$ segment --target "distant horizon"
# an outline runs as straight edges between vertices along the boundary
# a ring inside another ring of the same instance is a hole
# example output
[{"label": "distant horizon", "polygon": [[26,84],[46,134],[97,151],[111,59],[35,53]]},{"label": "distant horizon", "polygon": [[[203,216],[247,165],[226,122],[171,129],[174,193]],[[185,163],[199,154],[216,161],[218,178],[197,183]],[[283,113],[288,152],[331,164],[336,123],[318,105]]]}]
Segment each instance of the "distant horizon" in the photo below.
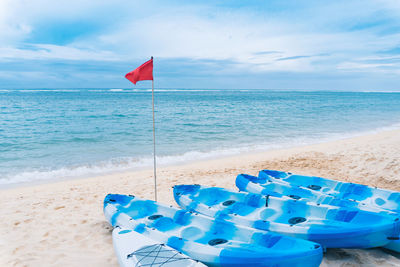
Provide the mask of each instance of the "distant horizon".
[{"label": "distant horizon", "polygon": [[[166,2],[158,0],[136,3],[119,0],[109,1],[88,0],[84,3],[78,0],[42,1],[5,0],[0,2],[0,88],[69,88],[82,87],[99,88],[106,87],[125,88],[131,85],[123,76],[153,56],[156,86],[160,88],[212,88],[296,90],[379,91],[400,91],[400,0],[340,0],[328,3],[315,0],[262,1],[258,0],[244,3],[240,1],[191,1],[175,0]],[[135,88],[149,87],[145,82],[140,82]]]},{"label": "distant horizon", "polygon": [[[280,92],[284,91],[289,92],[344,92],[365,93],[400,93],[400,89],[398,90],[352,90],[324,89],[280,89],[258,88],[196,88],[188,88],[180,87],[182,88],[172,87],[169,88],[165,87],[156,87],[155,85],[154,89],[155,91],[159,90],[172,91],[176,90],[185,91],[225,91],[223,90],[232,91],[275,91]],[[83,90],[106,90],[111,91],[116,90],[131,91],[138,92],[142,91],[145,92],[153,90],[151,87],[135,88],[126,87],[122,88],[104,87],[64,87],[66,88],[58,87],[49,88],[39,87],[34,88],[0,88],[0,91],[7,91],[30,90],[40,90],[44,91],[61,90],[68,90],[72,91]]]}]

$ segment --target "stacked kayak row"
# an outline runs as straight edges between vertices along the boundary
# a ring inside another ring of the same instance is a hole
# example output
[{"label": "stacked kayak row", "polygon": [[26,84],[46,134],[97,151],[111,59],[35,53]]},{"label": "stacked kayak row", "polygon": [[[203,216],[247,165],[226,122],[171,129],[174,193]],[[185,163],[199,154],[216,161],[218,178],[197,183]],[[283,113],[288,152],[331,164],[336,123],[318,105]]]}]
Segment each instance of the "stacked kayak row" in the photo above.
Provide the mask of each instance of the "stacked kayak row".
[{"label": "stacked kayak row", "polygon": [[341,182],[320,177],[296,175],[288,172],[275,171],[271,170],[264,170],[259,172],[258,177],[242,174],[238,175],[236,179],[236,185],[240,190],[264,195],[280,197],[286,199],[294,199],[300,202],[304,202],[310,205],[316,204],[319,205],[323,204],[328,205],[347,208],[353,208],[357,210],[370,212],[384,216],[394,218],[393,228],[393,232],[392,236],[388,236],[389,243],[384,247],[400,253],[400,242],[399,238],[400,230],[400,226],[399,222],[400,216],[400,192],[371,187],[358,184]]},{"label": "stacked kayak row", "polygon": [[193,211],[224,221],[261,230],[266,230],[289,236],[310,240],[318,243],[327,248],[367,248],[383,246],[389,242],[388,237],[393,236],[393,226],[396,222],[396,218],[359,210],[333,206],[312,204],[291,199],[285,199],[271,196],[267,197],[259,194],[253,194],[234,192],[223,188],[207,187],[196,185],[182,185],[174,187],[174,196],[176,201],[182,208]]},{"label": "stacked kayak row", "polygon": [[289,193],[295,196],[295,194],[312,202],[323,204],[349,206],[356,207],[360,209],[368,210],[376,212],[383,211],[400,212],[400,192],[371,187],[359,184],[341,182],[320,177],[296,175],[286,172],[267,170],[259,171],[258,177],[247,175],[239,175],[236,180],[236,185],[240,190],[267,195],[278,190],[280,194],[284,194]]},{"label": "stacked kayak row", "polygon": [[173,191],[175,201],[180,207],[167,206],[154,201],[142,199],[131,195],[108,194],[104,201],[104,213],[107,219],[115,228],[113,232],[113,242],[121,266],[205,266],[201,263],[211,266],[318,266],[322,260],[322,248],[367,248],[384,246],[395,251],[400,251],[399,238],[400,231],[399,208],[400,193],[356,184],[344,183],[317,177],[302,176],[284,172],[265,170],[259,173],[258,177],[242,174],[237,176],[236,185],[242,193],[222,188],[197,185],[175,185]]}]

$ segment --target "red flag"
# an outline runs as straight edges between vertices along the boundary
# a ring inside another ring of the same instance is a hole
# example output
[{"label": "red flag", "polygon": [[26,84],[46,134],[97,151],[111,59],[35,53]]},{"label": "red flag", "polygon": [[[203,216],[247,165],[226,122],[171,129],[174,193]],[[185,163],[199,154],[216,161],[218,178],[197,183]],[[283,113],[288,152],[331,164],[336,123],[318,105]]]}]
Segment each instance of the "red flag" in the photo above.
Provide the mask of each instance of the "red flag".
[{"label": "red flag", "polygon": [[148,80],[153,80],[153,57],[151,57],[151,59],[140,66],[134,70],[126,74],[125,77],[126,78],[133,83],[136,84],[137,81]]}]

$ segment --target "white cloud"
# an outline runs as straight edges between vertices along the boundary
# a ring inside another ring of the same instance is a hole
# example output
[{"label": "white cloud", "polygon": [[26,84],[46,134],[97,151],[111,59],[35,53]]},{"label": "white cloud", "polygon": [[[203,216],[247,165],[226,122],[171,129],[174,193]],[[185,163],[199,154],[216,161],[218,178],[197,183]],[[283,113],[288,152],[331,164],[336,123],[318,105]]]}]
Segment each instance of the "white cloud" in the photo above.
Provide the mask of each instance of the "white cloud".
[{"label": "white cloud", "polygon": [[2,0],[0,3],[0,38],[1,42],[0,45],[11,44],[20,39],[23,35],[27,34],[32,30],[29,24],[25,23],[23,19],[18,20],[16,14],[17,16],[18,10],[17,6],[17,1],[9,0]]},{"label": "white cloud", "polygon": [[[339,29],[349,21],[367,18],[377,10],[400,5],[398,0],[382,0],[378,3],[373,1],[343,1],[314,6],[311,4],[302,11],[290,10],[276,14],[271,13],[265,14],[257,10],[214,7],[206,4],[173,3],[169,4],[159,1],[140,3],[136,2],[96,0],[82,1],[78,0],[62,1],[38,0],[33,1],[15,0],[1,0],[0,5],[0,60],[27,59],[104,60],[127,60],[147,57],[151,55],[162,58],[178,58],[227,60],[238,63],[232,71],[250,70],[254,72],[279,71],[306,72],[350,69],[358,59],[363,56],[373,55],[377,51],[389,48],[398,42],[399,35],[377,37],[373,30],[351,31]],[[105,27],[98,33],[84,36],[64,46],[44,43],[35,45],[29,44],[27,49],[20,45],[32,32],[39,22],[56,23],[60,20],[80,20],[90,18],[94,21],[101,21],[105,14],[113,14],[114,20],[109,27]],[[263,54],[255,55],[262,51],[278,51],[281,53]],[[278,60],[286,57],[294,57],[289,60]],[[384,3],[380,9],[379,3]]]},{"label": "white cloud", "polygon": [[390,11],[399,12],[400,10],[400,1],[396,0],[377,0],[378,4],[384,7],[388,10]]},{"label": "white cloud", "polygon": [[51,24],[64,20],[77,21],[90,18],[94,20],[100,20],[106,14],[113,11],[114,7],[122,6],[125,1],[119,0],[110,1],[104,0],[88,0],[84,1],[76,0],[59,0],[55,1],[49,0],[0,0],[0,45],[8,44],[23,41],[34,30],[38,23]]},{"label": "white cloud", "polygon": [[395,73],[396,74],[400,73],[400,56],[371,56],[367,57],[355,58],[351,61],[341,62],[337,67],[337,69],[346,71],[351,72],[372,72],[387,73],[391,74]]},{"label": "white cloud", "polygon": [[376,70],[377,68],[386,67],[391,67],[396,66],[396,64],[390,63],[366,63],[350,62],[347,62],[340,64],[336,67],[339,69],[350,70],[356,70],[358,71],[363,70],[372,69]]},{"label": "white cloud", "polygon": [[46,44],[31,44],[29,49],[22,49],[11,47],[0,47],[0,60],[4,61],[17,59],[36,60],[60,59],[67,60],[79,60],[83,61],[87,60],[96,61],[117,61],[122,59],[119,56],[112,52],[108,51],[104,51],[84,49],[80,49],[73,47],[65,46],[61,46]]},{"label": "white cloud", "polygon": [[[214,13],[209,18],[192,10],[186,10],[185,15],[177,16],[170,9],[164,13],[132,21],[124,26],[112,32],[99,36],[96,42],[101,47],[112,47],[124,54],[128,58],[145,57],[151,55],[166,58],[181,58],[230,60],[243,64],[246,68],[250,66],[255,71],[313,71],[317,67],[312,64],[315,60],[330,58],[333,53],[337,59],[349,57],[353,53],[357,54],[364,52],[368,53],[382,43],[373,38],[372,34],[364,33],[353,33],[341,32],[327,33],[304,31],[305,25],[294,25],[287,22],[273,19],[258,18],[252,14],[244,14],[240,11],[224,14]],[[279,58],[301,56],[310,56],[284,61],[278,61]],[[261,51],[280,51],[280,53],[259,55],[254,55]]]},{"label": "white cloud", "polygon": [[[242,14],[232,14],[226,15],[216,14],[212,20],[187,11],[188,15],[182,16],[159,15],[133,21],[114,32],[99,36],[98,40],[102,47],[113,47],[117,50],[122,51],[128,57],[145,57],[149,55],[165,58],[187,58],[198,59],[231,60],[244,64],[256,64],[265,63],[263,69],[269,64],[273,68],[292,70],[302,70],[295,61],[277,62],[276,59],[303,54],[316,53],[311,49],[316,46],[312,44],[318,36],[303,36],[299,39],[297,34],[289,33],[287,25],[282,26],[273,22],[258,20]],[[280,54],[271,54],[254,57],[254,54],[261,51],[275,50],[279,49]],[[302,59],[303,62],[311,59]]]}]

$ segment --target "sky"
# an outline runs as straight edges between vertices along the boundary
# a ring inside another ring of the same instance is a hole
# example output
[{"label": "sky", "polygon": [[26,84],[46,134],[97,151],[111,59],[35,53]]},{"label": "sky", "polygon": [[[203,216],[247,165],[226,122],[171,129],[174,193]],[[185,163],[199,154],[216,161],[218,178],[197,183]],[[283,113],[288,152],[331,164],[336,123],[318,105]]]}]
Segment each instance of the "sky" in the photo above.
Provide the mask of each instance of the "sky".
[{"label": "sky", "polygon": [[331,1],[309,0],[258,0],[240,1],[198,0],[188,1],[148,0],[144,1],[108,0],[0,0],[0,88],[6,89],[21,88],[149,88],[151,83],[144,81],[135,86],[124,78],[125,74],[154,56],[155,88],[319,90],[372,91],[400,91],[400,0],[339,0]]}]

